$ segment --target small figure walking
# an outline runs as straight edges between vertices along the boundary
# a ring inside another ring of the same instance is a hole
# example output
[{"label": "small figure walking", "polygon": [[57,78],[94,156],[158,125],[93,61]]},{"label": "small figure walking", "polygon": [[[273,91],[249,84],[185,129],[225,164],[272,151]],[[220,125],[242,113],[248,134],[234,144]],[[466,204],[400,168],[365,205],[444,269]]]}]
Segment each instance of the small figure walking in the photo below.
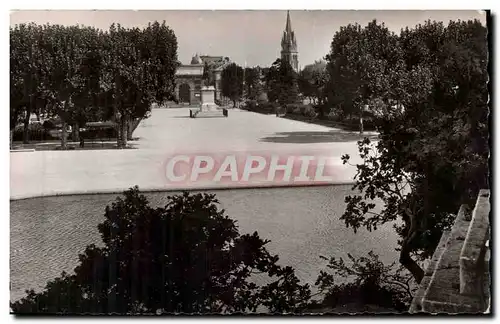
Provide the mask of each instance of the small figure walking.
[{"label": "small figure walking", "polygon": [[80,138],[80,148],[84,148],[84,139],[82,135]]}]

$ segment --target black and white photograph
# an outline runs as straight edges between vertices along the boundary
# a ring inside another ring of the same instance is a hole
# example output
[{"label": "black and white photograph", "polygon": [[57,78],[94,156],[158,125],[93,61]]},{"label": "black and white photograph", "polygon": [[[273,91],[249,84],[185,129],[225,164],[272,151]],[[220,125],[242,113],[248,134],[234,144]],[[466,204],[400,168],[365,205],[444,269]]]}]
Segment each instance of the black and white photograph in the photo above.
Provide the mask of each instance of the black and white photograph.
[{"label": "black and white photograph", "polygon": [[256,315],[283,316],[420,315],[424,314],[492,316],[491,146],[492,76],[492,12],[487,10],[186,10],[14,10],[10,11],[9,184],[9,275],[11,316],[139,315],[170,316]]}]

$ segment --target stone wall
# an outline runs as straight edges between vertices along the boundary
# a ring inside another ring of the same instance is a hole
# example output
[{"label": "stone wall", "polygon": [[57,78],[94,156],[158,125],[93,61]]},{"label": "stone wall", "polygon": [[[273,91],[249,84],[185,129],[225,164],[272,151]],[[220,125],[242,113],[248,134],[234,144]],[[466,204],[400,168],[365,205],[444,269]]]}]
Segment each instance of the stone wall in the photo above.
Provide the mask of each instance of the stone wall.
[{"label": "stone wall", "polygon": [[444,232],[423,279],[411,305],[410,313],[482,313],[489,312],[490,306],[490,250],[489,246],[490,230],[489,216],[490,212],[490,190],[480,190],[475,207],[472,212],[468,212],[466,206],[461,207],[451,230]]}]

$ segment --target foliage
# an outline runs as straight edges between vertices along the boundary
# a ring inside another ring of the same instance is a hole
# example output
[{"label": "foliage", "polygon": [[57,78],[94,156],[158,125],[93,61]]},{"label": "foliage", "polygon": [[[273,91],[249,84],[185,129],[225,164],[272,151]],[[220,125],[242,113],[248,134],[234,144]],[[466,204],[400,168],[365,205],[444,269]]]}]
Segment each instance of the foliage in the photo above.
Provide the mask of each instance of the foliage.
[{"label": "foliage", "polygon": [[256,109],[257,105],[257,101],[255,100],[247,100],[245,103],[245,109],[249,110],[250,111],[254,111]]},{"label": "foliage", "polygon": [[38,107],[44,104],[44,97],[43,79],[44,75],[43,66],[43,56],[38,45],[41,40],[42,31],[40,26],[33,23],[28,24],[20,24],[10,28],[10,129],[13,130],[19,121],[23,120],[24,126],[24,133],[23,138],[24,142],[28,142],[28,133],[29,119],[32,113],[36,111]]},{"label": "foliage", "polygon": [[53,129],[57,128],[56,127],[56,125],[54,121],[52,120],[45,120],[43,123],[43,128],[48,130]]},{"label": "foliage", "polygon": [[171,98],[175,85],[175,73],[177,66],[177,40],[172,30],[164,23],[155,22],[142,31],[137,28],[126,29],[119,25],[113,24],[106,35],[107,39],[105,62],[105,76],[103,80],[104,89],[111,92],[112,101],[108,101],[112,109],[113,116],[119,123],[122,135],[118,140],[119,147],[126,145],[126,139],[131,136],[127,132],[127,122],[132,119],[140,119],[148,116],[153,103],[160,104]]},{"label": "foliage", "polygon": [[[412,276],[401,268],[394,270],[395,264],[385,265],[380,261],[377,255],[370,251],[366,257],[355,258],[349,253],[348,257],[351,264],[347,265],[343,258],[332,257],[329,259],[322,257],[325,260],[329,261],[328,267],[333,273],[321,271],[316,282],[320,293],[324,295],[323,305],[330,307],[342,306],[346,304],[369,305],[374,305],[398,311],[407,311],[417,287],[414,283]],[[348,280],[340,284],[335,284],[335,278],[346,278]]]},{"label": "foliage", "polygon": [[[80,257],[80,263],[73,274],[62,274],[60,278],[50,281],[43,292],[37,293],[30,291],[24,299],[11,304],[14,313],[80,313],[154,313],[199,313],[256,312],[258,306],[263,306],[272,312],[299,312],[306,308],[310,296],[309,285],[301,285],[292,268],[277,265],[278,257],[270,255],[265,246],[268,242],[260,238],[257,233],[240,235],[235,222],[226,216],[224,210],[219,210],[214,194],[185,194],[169,197],[166,207],[152,208],[136,187],[126,192],[111,205],[106,208],[104,222],[98,226],[104,244],[102,248],[91,244]],[[257,285],[249,277],[256,273],[269,276],[269,284]]]},{"label": "foliage", "polygon": [[271,67],[263,69],[266,90],[269,102],[277,102],[279,95],[279,75],[278,66],[275,61],[274,63]]},{"label": "foliage", "polygon": [[244,82],[245,86],[244,93],[246,97],[251,100],[257,100],[262,92],[262,88],[260,82],[261,72],[259,67],[255,67],[251,68],[245,68],[245,74]]},{"label": "foliage", "polygon": [[[118,145],[126,145],[127,132],[131,127],[124,127],[128,123],[148,117],[152,103],[160,104],[172,97],[175,86],[174,79],[177,66],[177,40],[172,30],[163,23],[154,22],[143,29],[135,28],[126,28],[113,24],[108,31],[98,30],[92,27],[51,25],[21,24],[10,28],[11,87],[11,130],[23,115],[26,135],[30,114],[34,112],[59,117],[63,123],[71,123],[81,127],[91,120],[117,120],[122,135]],[[62,145],[64,149],[65,144],[63,135]]]},{"label": "foliage", "polygon": [[278,102],[283,108],[288,104],[297,104],[298,102],[299,91],[297,81],[297,75],[293,68],[288,61],[282,61],[281,59],[277,59],[267,71],[265,75],[265,80],[269,102]]},{"label": "foliage", "polygon": [[239,66],[235,63],[232,63],[225,66],[221,74],[221,91],[223,96],[230,98],[233,102],[234,106],[236,106],[236,102],[242,97],[243,93],[243,68]]},{"label": "foliage", "polygon": [[331,46],[331,51],[326,57],[328,63],[327,67],[329,75],[327,87],[328,102],[338,109],[339,113],[344,116],[349,116],[356,114],[361,116],[364,107],[369,106],[372,100],[382,97],[384,98],[391,97],[391,92],[406,88],[399,83],[399,76],[404,70],[404,65],[402,59],[402,52],[398,43],[398,37],[382,24],[378,24],[375,19],[364,28],[357,24],[342,27],[334,36]]},{"label": "foliage", "polygon": [[[451,22],[446,28],[440,23],[430,22],[402,32],[399,41],[393,44],[391,35],[389,43],[375,42],[376,47],[369,52],[377,54],[376,48],[388,48],[380,52],[403,52],[405,60],[397,60],[398,68],[386,63],[396,58],[380,60],[386,72],[367,74],[364,81],[355,80],[357,100],[377,99],[382,113],[378,123],[379,141],[374,144],[367,139],[358,143],[359,149],[363,163],[357,165],[357,182],[353,189],[360,189],[361,195],[346,197],[347,207],[342,218],[349,227],[356,229],[363,227],[372,230],[385,223],[398,220],[395,226],[397,233],[401,236],[400,261],[413,275],[419,283],[424,272],[412,256],[424,259],[431,256],[437,245],[443,230],[451,225],[460,205],[473,203],[480,189],[488,187],[488,128],[487,55],[486,28],[477,21]],[[384,207],[381,212],[374,213],[373,199],[381,200]],[[380,84],[395,84],[387,90],[376,86]],[[364,33],[358,29],[355,34],[359,38]],[[343,156],[344,163],[348,163],[350,156]],[[370,26],[371,30],[376,30],[377,26]],[[338,42],[335,38],[331,47]],[[367,48],[373,48],[371,42]]]},{"label": "foliage", "polygon": [[329,76],[326,69],[326,62],[321,60],[313,63],[314,64],[306,65],[304,68],[298,75],[298,85],[299,89],[303,96],[313,99],[316,103],[321,105],[325,100],[325,87],[328,81]]},{"label": "foliage", "polygon": [[[169,197],[166,206],[157,208],[151,207],[146,197],[135,186],[105,209],[105,219],[98,227],[103,243],[98,246],[92,244],[79,256],[80,262],[72,274],[63,272],[59,278],[49,281],[42,292],[28,291],[24,298],[10,305],[14,314],[111,314],[151,314],[182,313],[191,314],[251,312],[296,313],[308,312],[314,304],[309,286],[300,282],[292,268],[278,265],[279,258],[270,254],[265,247],[269,241],[261,239],[257,233],[241,235],[236,225],[218,206],[218,201],[213,194],[193,194],[185,193]],[[384,264],[371,252],[367,256],[356,259],[348,255],[352,264],[346,264],[343,259],[330,258],[328,267],[333,273],[322,271],[318,277],[316,284],[322,298],[321,303],[329,308],[355,301],[359,304],[371,304],[402,310],[407,305],[412,293],[411,276]],[[351,282],[335,284],[334,276],[348,278]],[[255,279],[256,274],[260,281],[264,284],[257,284]]]},{"label": "foliage", "polygon": [[317,114],[316,109],[315,109],[310,105],[305,105],[301,107],[300,112],[302,115],[308,117],[313,118],[317,117]]}]

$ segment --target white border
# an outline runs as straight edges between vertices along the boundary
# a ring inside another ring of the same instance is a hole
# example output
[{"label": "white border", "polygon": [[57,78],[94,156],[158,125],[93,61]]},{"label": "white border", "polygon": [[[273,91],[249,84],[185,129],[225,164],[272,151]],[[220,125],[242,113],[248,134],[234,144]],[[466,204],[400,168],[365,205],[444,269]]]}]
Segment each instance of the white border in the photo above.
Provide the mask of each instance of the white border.
[{"label": "white border", "polygon": [[[135,1],[105,1],[88,0],[80,3],[69,1],[16,1],[9,7],[3,8],[1,18],[5,20],[5,28],[9,21],[9,10],[14,9],[135,9],[413,9],[493,9],[495,13],[498,1],[486,1],[456,0],[448,2],[429,0],[423,0],[410,2],[394,1],[375,2],[354,0],[348,1],[316,0],[289,0],[285,2],[277,1],[273,3],[263,0],[257,0],[241,2],[230,0],[214,0],[210,1],[190,0],[161,2],[149,0]],[[1,323],[14,321],[14,317],[9,315],[8,303],[10,298],[9,289],[9,231],[9,190],[9,182],[3,180],[1,187],[3,199],[1,201],[2,226],[0,226],[2,232],[1,259],[3,265],[1,271],[0,304],[2,308],[1,313],[5,320]],[[8,120],[7,109],[9,102],[8,87],[8,29],[4,28],[1,32],[3,62],[0,66],[4,83],[2,88],[3,111],[6,117],[1,120],[4,124],[3,139],[0,143],[2,155],[1,163],[4,174],[3,179],[9,179],[9,154],[7,138]],[[349,319],[334,318],[331,320],[340,322],[355,321],[367,321],[373,319]],[[105,318],[89,318],[94,322],[104,322]],[[287,319],[272,319],[273,324]],[[496,66],[495,75],[498,75],[498,66]],[[35,322],[33,318],[24,322]],[[497,94],[498,81],[494,90]],[[266,322],[270,319],[260,319],[260,321]],[[499,310],[497,302],[494,310]],[[2,2],[2,8],[8,2]],[[494,190],[495,198],[499,194]],[[497,34],[494,41],[498,42]],[[145,320],[133,319],[135,321],[143,321]],[[208,320],[214,322],[219,319]],[[497,228],[500,222],[496,221]],[[308,322],[311,318],[304,319]],[[396,316],[394,320],[400,320]],[[417,320],[429,320],[427,318]],[[383,321],[388,319],[383,317]],[[472,318],[467,318],[468,322]],[[485,321],[489,319],[481,319]]]},{"label": "white border", "polygon": [[258,0],[241,2],[229,0],[214,0],[210,1],[192,0],[161,2],[159,3],[153,0],[135,1],[121,1],[117,2],[92,0],[78,3],[63,1],[49,1],[39,2],[22,0],[24,1],[17,1],[10,7],[13,9],[45,9],[49,8],[56,9],[124,9],[146,10],[147,9],[157,10],[164,9],[180,9],[184,10],[189,9],[197,10],[202,9],[214,10],[243,9],[277,9],[281,10],[288,9],[340,9],[348,10],[353,9],[373,10],[382,9],[424,9],[428,10],[473,9],[490,9],[495,1],[483,1],[455,0],[449,3],[445,3],[431,0],[411,1],[387,1],[377,3],[369,1],[352,0],[348,1],[314,0],[289,0],[285,2],[275,1]]}]

